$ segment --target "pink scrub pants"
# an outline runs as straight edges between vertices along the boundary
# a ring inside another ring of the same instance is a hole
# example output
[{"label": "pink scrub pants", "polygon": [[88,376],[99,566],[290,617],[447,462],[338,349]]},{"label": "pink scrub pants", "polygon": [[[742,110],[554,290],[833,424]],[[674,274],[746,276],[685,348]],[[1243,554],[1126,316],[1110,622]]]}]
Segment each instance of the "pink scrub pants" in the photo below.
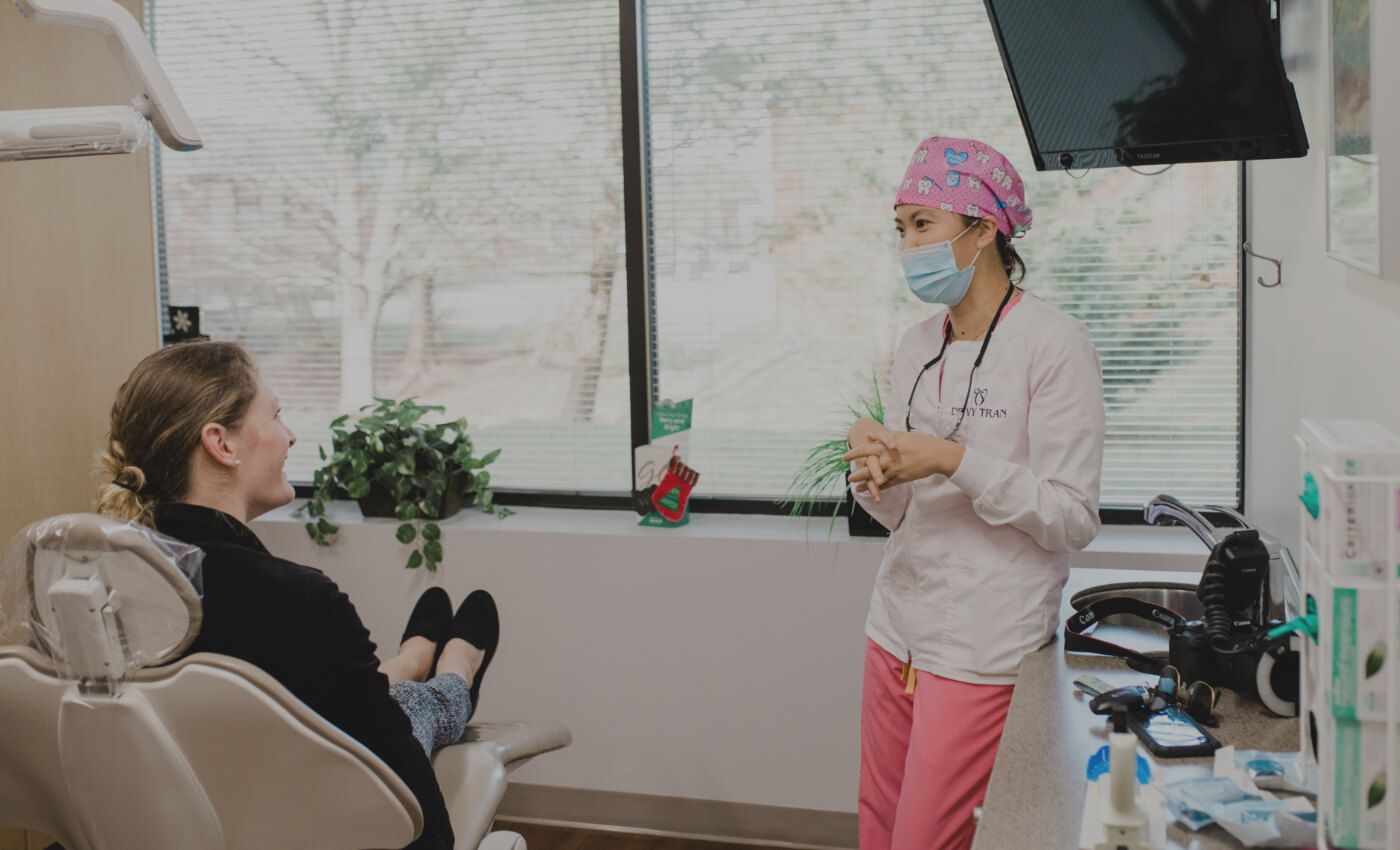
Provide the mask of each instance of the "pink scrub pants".
[{"label": "pink scrub pants", "polygon": [[[974,834],[973,810],[984,798],[1012,695],[1013,686],[968,684],[921,671],[908,672],[904,662],[868,640],[863,683],[858,817],[860,850],[968,850]],[[908,675],[915,676],[913,694],[909,694]]]}]

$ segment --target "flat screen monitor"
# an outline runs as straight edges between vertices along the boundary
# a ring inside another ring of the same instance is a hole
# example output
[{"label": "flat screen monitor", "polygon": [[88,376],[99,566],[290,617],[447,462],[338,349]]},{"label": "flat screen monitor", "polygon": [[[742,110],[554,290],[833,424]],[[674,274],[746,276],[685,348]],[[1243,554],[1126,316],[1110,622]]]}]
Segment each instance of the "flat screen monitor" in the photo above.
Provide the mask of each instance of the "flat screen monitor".
[{"label": "flat screen monitor", "polygon": [[1293,87],[1286,77],[1279,49],[1276,9],[1269,0],[984,0],[1038,169],[1046,170],[1305,156],[1308,145]]}]

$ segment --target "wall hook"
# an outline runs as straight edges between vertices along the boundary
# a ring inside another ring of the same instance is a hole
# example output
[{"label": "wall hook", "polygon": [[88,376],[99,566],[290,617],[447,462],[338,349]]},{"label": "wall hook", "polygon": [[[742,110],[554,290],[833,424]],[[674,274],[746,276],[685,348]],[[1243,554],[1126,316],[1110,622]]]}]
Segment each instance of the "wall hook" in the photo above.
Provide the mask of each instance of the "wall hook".
[{"label": "wall hook", "polygon": [[1242,246],[1244,253],[1255,259],[1264,261],[1272,264],[1276,270],[1274,283],[1266,283],[1263,276],[1257,276],[1256,281],[1261,287],[1270,288],[1281,286],[1282,277],[1281,261],[1258,254],[1253,251],[1249,242],[1244,242]]}]

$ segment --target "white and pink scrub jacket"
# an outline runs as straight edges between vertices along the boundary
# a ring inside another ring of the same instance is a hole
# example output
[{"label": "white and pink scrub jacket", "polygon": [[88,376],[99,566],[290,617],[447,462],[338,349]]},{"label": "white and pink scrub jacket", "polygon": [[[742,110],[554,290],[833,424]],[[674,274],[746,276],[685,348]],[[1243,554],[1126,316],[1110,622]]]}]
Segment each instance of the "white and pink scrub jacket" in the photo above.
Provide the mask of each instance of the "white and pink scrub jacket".
[{"label": "white and pink scrub jacket", "polygon": [[[1100,359],[1085,324],[1030,294],[1018,293],[1006,307],[973,384],[958,439],[967,449],[960,466],[951,477],[933,476],[883,490],[880,504],[867,494],[856,494],[861,506],[892,532],[874,589],[866,633],[877,645],[917,669],[958,681],[977,684],[1013,684],[1021,659],[1053,638],[1071,553],[1088,546],[1100,529],[1098,508],[1105,428],[1105,410]],[[906,331],[894,356],[885,421],[892,430],[903,430],[907,411],[914,431],[947,435],[960,412],[981,341],[952,341],[942,362],[922,378],[910,410],[905,408],[917,374],[942,346],[946,311],[941,311]]]}]

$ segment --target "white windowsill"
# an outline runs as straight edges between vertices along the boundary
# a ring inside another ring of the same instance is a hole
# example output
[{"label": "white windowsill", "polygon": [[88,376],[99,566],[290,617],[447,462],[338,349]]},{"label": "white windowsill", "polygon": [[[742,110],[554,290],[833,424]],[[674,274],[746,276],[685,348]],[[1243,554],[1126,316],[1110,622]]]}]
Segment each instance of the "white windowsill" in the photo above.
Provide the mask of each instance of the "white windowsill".
[{"label": "white windowsill", "polygon": [[[789,541],[810,546],[832,545],[883,546],[885,538],[851,537],[844,518],[839,518],[833,528],[828,517],[799,520],[774,515],[693,514],[689,526],[667,529],[638,526],[638,516],[630,511],[520,507],[504,521],[483,512],[465,511],[440,523],[446,535],[489,533],[524,534],[565,534],[703,541]],[[1073,566],[1100,569],[1200,571],[1208,551],[1190,531],[1182,527],[1106,526],[1088,549],[1071,557]],[[328,507],[328,519],[344,528],[383,525],[387,535],[400,523],[396,519],[364,518],[353,502],[335,502]],[[257,519],[254,523],[304,524],[291,513],[305,501],[300,500]]]}]

